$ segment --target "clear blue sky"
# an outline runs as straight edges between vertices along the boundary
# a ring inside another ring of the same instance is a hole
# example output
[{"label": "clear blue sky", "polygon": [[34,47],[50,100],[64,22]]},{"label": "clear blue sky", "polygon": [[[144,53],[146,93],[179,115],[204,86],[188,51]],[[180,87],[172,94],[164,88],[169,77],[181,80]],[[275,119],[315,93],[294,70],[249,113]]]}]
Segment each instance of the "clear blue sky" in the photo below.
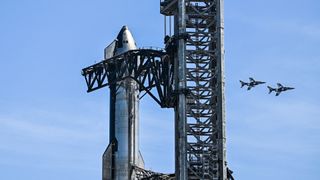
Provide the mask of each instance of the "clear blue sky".
[{"label": "clear blue sky", "polygon": [[[1,84],[0,97],[0,179],[5,180],[25,179],[30,180],[88,180],[101,179],[101,156],[108,143],[108,126],[109,92],[108,87],[87,95],[85,82],[79,71],[83,68],[103,58],[103,48],[113,40],[123,25],[129,26],[139,46],[163,46],[163,18],[159,13],[159,1],[141,0],[87,0],[0,0],[0,80]],[[248,0],[244,1],[225,1],[226,82],[228,153],[228,161],[236,179],[245,180],[293,180],[320,179],[320,54],[320,2],[316,0]],[[173,112],[169,109],[161,109],[149,98],[144,98],[141,103],[141,150],[146,162],[146,167],[161,172],[173,172]],[[296,90],[284,93],[278,97],[267,94],[266,86],[260,86],[248,91],[240,89],[239,79],[245,80],[250,76],[263,80],[274,86],[277,82],[296,87]]]}]

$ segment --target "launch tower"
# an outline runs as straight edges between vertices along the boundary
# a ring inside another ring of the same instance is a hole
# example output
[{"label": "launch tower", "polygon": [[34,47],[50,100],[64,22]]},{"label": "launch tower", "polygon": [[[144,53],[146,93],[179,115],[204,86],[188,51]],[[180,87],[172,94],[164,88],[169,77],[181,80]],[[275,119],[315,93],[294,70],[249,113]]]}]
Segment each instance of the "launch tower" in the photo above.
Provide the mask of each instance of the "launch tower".
[{"label": "launch tower", "polygon": [[177,94],[177,103],[175,104],[176,140],[176,176],[178,180],[195,179],[212,179],[223,180],[227,179],[226,156],[225,118],[224,81],[224,29],[223,6],[223,0],[163,0],[161,3],[161,13],[165,16],[173,16],[174,20],[174,35],[172,39],[176,44],[176,50],[173,54],[175,64],[174,75],[175,82],[174,87]]},{"label": "launch tower", "polygon": [[227,167],[226,156],[225,109],[224,88],[225,84],[224,75],[224,33],[223,0],[160,0],[160,12],[168,19],[174,20],[165,23],[173,33],[165,34],[166,50],[138,49],[130,50],[124,53],[104,60],[98,63],[83,69],[83,73],[88,87],[88,92],[107,86],[112,87],[111,85],[131,77],[137,84],[140,91],[150,95],[162,108],[174,108],[175,116],[175,173],[170,175],[152,172],[136,166],[132,166],[130,172],[135,171],[136,179],[169,179],[186,180],[190,179],[213,180],[222,180],[233,179],[231,172]]}]

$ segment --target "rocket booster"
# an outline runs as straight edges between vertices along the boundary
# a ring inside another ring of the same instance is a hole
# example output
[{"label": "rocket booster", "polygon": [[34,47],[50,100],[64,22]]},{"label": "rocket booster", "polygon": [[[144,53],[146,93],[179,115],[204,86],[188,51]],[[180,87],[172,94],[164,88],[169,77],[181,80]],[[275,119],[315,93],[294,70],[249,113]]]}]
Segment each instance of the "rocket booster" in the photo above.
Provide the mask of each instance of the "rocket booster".
[{"label": "rocket booster", "polygon": [[[135,180],[135,174],[133,166],[137,166],[144,169],[144,162],[139,149],[139,84],[130,78],[127,78],[110,86],[110,141],[108,146],[103,155],[103,180]],[[130,31],[127,26],[123,26],[116,39],[110,45],[105,48],[104,55],[105,59],[127,52],[127,51],[137,49],[136,44]]]}]

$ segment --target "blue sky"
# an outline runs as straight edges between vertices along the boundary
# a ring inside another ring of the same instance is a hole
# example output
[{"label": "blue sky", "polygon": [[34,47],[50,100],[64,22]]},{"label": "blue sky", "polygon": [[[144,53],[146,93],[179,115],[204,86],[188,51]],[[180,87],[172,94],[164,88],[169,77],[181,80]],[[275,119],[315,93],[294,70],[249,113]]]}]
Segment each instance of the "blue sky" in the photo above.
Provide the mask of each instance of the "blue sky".
[{"label": "blue sky", "polygon": [[[21,179],[40,180],[101,179],[101,156],[108,143],[108,120],[109,92],[107,88],[87,94],[84,78],[79,74],[82,68],[102,59],[104,47],[113,40],[123,25],[129,26],[139,46],[163,46],[163,18],[159,13],[159,2],[147,0],[123,0],[119,1],[97,0],[88,1],[80,0],[32,0],[1,0],[0,5],[0,79],[1,83],[0,98],[0,179],[11,180]],[[226,84],[226,100],[228,141],[227,145],[229,165],[237,180],[269,180],[288,179],[293,180],[320,179],[320,97],[319,93],[320,85],[320,2],[316,0],[247,0],[243,1],[225,1]],[[173,172],[173,112],[169,109],[161,109],[147,96],[141,103],[141,149],[147,168],[162,172]],[[263,80],[274,86],[278,82],[297,88],[293,91],[284,93],[278,97],[267,94],[266,86],[260,86],[248,91],[239,88],[239,79],[245,80],[250,76]]]}]

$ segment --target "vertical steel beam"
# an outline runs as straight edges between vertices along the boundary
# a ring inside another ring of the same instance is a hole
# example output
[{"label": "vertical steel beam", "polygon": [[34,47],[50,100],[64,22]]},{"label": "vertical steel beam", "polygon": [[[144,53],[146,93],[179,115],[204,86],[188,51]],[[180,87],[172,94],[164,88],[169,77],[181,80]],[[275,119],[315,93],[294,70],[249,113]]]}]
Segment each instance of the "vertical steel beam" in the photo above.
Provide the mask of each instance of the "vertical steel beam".
[{"label": "vertical steel beam", "polygon": [[110,144],[114,141],[115,137],[115,102],[116,92],[116,88],[115,84],[110,84],[110,102],[109,107],[110,105],[109,116],[109,144]]},{"label": "vertical steel beam", "polygon": [[225,126],[226,122],[225,117],[225,97],[224,93],[225,89],[224,64],[224,55],[225,51],[224,46],[224,0],[217,0],[217,40],[217,77],[218,89],[217,94],[218,92],[218,99],[217,97],[218,102],[217,121],[218,128],[217,128],[219,132],[218,135],[219,135],[218,140],[218,154],[220,162],[219,175],[220,175],[219,180],[226,180],[227,178],[226,155],[226,133]]},{"label": "vertical steel beam", "polygon": [[[110,118],[109,123],[109,145],[110,143],[112,147],[111,150],[111,178],[114,179],[115,179],[115,151],[117,149],[113,146],[118,146],[116,145],[118,144],[114,145],[111,144],[116,143],[115,132],[115,111],[116,93],[116,84],[114,83],[113,82],[110,86],[110,105],[109,103],[110,109],[109,114]],[[102,173],[103,172],[106,171],[103,167]],[[105,165],[103,162],[103,166]]]},{"label": "vertical steel beam", "polygon": [[166,16],[170,16],[174,15],[174,37],[177,43],[177,48],[174,58],[175,59],[174,86],[177,93],[177,100],[175,108],[175,129],[176,177],[178,180],[197,179],[202,179],[227,180],[226,156],[225,117],[225,109],[224,88],[225,84],[224,75],[224,13],[223,0],[165,0],[161,2],[161,13]]},{"label": "vertical steel beam", "polygon": [[185,40],[183,37],[186,31],[186,5],[185,0],[178,0],[178,13],[176,14],[177,26],[175,29],[175,34],[178,39],[178,48],[177,57],[176,61],[178,66],[176,72],[177,77],[176,80],[176,89],[178,93],[178,99],[176,107],[176,120],[175,118],[176,124],[176,156],[176,180],[188,180],[187,167],[187,148],[186,150],[187,145],[186,124],[186,96],[185,92],[186,88],[186,66],[185,55],[186,45]]}]

